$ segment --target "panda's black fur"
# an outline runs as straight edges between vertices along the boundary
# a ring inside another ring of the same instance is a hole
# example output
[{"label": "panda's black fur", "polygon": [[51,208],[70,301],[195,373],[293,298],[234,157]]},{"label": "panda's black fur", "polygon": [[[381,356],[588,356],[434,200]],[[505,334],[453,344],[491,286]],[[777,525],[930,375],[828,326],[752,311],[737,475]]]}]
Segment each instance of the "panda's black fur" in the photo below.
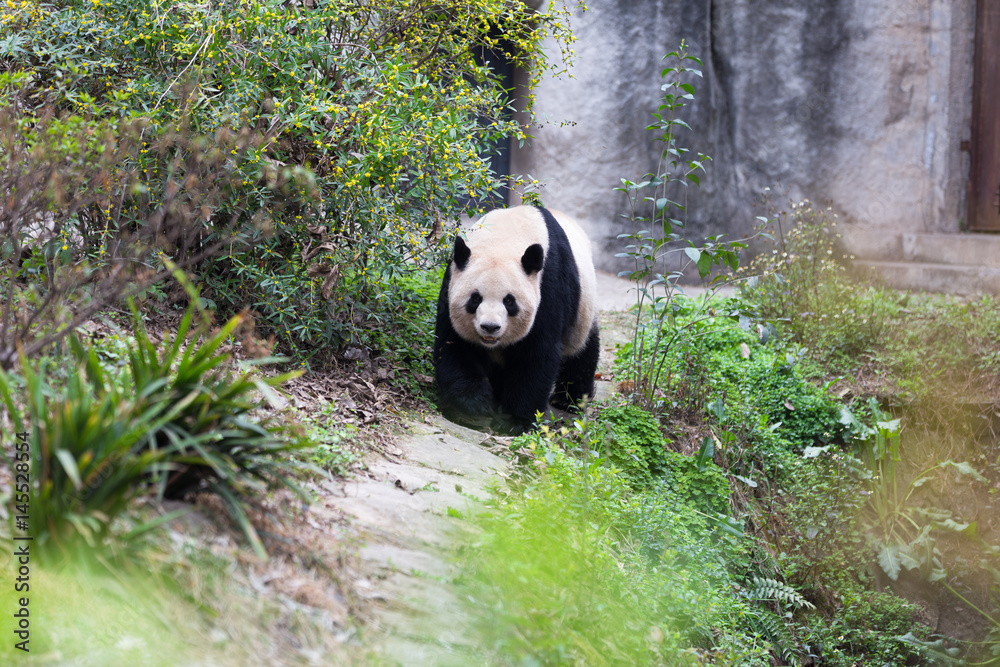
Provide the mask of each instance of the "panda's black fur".
[{"label": "panda's black fur", "polygon": [[[494,416],[500,411],[508,419],[506,430],[517,433],[530,428],[537,412],[546,413],[550,402],[563,409],[572,409],[584,398],[594,395],[594,376],[600,352],[598,330],[593,313],[593,277],[588,283],[591,294],[587,294],[589,321],[578,321],[577,315],[581,297],[581,280],[571,244],[561,225],[547,209],[539,208],[548,236],[548,247],[542,258],[540,244],[524,247],[521,265],[528,276],[542,268],[540,296],[532,325],[526,336],[508,346],[492,348],[464,339],[453,327],[449,289],[456,271],[462,271],[469,261],[471,251],[461,238],[457,239],[453,259],[446,270],[438,299],[434,359],[442,409],[447,416],[464,422],[463,417]],[[564,340],[572,335],[586,342],[571,356],[564,359]],[[465,307],[471,315],[478,305],[473,297]],[[588,331],[573,331],[572,327],[586,327]]]}]

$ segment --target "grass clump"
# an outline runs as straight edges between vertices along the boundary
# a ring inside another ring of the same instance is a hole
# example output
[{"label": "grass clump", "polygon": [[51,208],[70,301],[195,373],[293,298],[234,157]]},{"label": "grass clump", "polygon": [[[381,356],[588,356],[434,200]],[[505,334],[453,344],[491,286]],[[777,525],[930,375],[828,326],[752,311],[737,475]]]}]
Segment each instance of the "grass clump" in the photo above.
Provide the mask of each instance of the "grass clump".
[{"label": "grass clump", "polygon": [[[139,664],[165,667],[187,661],[209,660],[220,665],[235,665],[250,658],[239,646],[212,640],[201,623],[201,610],[181,593],[153,575],[134,568],[117,568],[114,576],[100,567],[77,562],[60,568],[32,567],[30,582],[30,639],[25,645],[32,655],[48,656],[43,660],[81,664]],[[26,655],[14,647],[14,640],[0,644],[0,659],[6,664],[21,664]],[[5,586],[0,598],[5,609],[18,609],[18,600],[26,593],[16,593],[13,586]],[[8,572],[17,567],[8,553],[0,559],[0,566]],[[1,629],[12,638],[17,621],[5,620]]]},{"label": "grass clump", "polygon": [[[31,469],[30,484],[8,502],[11,530],[22,531],[28,525],[41,555],[58,556],[82,545],[100,549],[112,535],[127,542],[173,516],[114,532],[115,521],[127,517],[132,500],[153,491],[161,498],[179,498],[204,490],[219,496],[258,554],[266,558],[266,552],[245,511],[246,501],[255,491],[284,486],[296,491],[295,472],[304,466],[288,454],[308,444],[272,418],[251,418],[261,399],[274,398],[274,388],[300,372],[267,377],[245,369],[234,374],[223,367],[229,357],[219,350],[241,321],[236,317],[215,332],[209,332],[206,323],[193,328],[194,307],[184,315],[175,335],[155,344],[148,336],[137,312],[133,312],[136,339],[127,345],[127,367],[115,367],[110,375],[98,354],[73,336],[62,373],[50,378],[22,358],[21,376],[0,372],[0,397],[15,432],[24,433],[24,447],[10,463],[13,474]],[[14,519],[25,515],[27,525]]]}]

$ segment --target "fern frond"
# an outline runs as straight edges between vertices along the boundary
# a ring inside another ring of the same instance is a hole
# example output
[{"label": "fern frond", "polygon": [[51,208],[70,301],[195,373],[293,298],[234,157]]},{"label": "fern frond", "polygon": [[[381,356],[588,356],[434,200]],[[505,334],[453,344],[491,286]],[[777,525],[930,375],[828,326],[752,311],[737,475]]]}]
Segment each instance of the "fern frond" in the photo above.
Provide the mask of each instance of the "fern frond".
[{"label": "fern frond", "polygon": [[774,579],[754,576],[752,580],[753,584],[749,589],[747,593],[748,598],[755,601],[773,601],[790,605],[795,609],[803,608],[814,609],[814,605],[807,600],[798,592],[790,586]]},{"label": "fern frond", "polygon": [[747,617],[752,630],[768,640],[772,647],[773,652],[779,656],[787,664],[797,664],[798,650],[791,631],[788,626],[786,619],[760,606],[754,608]]}]

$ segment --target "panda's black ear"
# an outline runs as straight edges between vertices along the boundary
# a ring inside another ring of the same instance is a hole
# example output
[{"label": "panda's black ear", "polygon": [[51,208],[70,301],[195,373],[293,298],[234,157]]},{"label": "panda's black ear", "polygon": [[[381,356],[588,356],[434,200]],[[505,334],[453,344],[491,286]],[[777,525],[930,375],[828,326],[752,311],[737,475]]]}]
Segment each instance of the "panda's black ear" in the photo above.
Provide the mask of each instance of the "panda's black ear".
[{"label": "panda's black ear", "polygon": [[454,249],[453,259],[457,269],[460,270],[464,270],[471,256],[471,251],[462,238],[460,236],[456,238]]},{"label": "panda's black ear", "polygon": [[530,275],[541,270],[544,262],[544,248],[539,244],[533,244],[527,248],[521,259],[522,266],[526,274]]}]

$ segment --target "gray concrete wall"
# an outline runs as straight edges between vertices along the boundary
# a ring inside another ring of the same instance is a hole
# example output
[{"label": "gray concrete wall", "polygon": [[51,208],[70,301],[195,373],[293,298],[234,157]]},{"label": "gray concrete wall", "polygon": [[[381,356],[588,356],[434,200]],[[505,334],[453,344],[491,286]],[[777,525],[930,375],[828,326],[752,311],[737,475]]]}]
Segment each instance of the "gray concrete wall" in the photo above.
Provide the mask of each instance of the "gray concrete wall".
[{"label": "gray concrete wall", "polygon": [[616,235],[625,229],[619,215],[626,210],[623,194],[611,192],[623,176],[635,180],[655,168],[661,146],[645,128],[659,103],[661,58],[685,38],[704,63],[704,80],[693,79],[697,98],[686,117],[695,131],[680,133],[679,145],[713,156],[701,188],[688,188],[688,230],[697,237],[721,232],[741,237],[752,228],[754,199],[766,188],[788,190],[789,197],[827,203],[857,223],[860,232],[958,232],[964,217],[968,160],[959,143],[968,139],[971,106],[974,0],[590,0],[588,12],[575,14],[577,60],[570,77],[545,80],[535,91],[537,124],[528,131],[535,139],[513,154],[512,170],[544,180],[543,201],[578,218],[591,232],[599,267],[615,271]]}]

